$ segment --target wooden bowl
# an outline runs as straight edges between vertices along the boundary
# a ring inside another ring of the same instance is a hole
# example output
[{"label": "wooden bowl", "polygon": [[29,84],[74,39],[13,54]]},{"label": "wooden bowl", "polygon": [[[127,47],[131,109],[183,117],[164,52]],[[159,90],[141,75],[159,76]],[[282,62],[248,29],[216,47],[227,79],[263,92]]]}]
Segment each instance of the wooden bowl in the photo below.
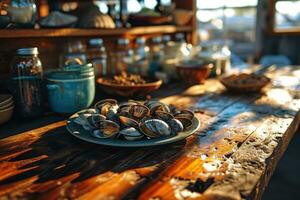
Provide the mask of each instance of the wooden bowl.
[{"label": "wooden bowl", "polygon": [[263,75],[249,74],[243,73],[241,74],[235,74],[227,76],[222,77],[220,78],[220,82],[225,86],[227,90],[240,93],[253,92],[258,92],[270,82],[269,78]]},{"label": "wooden bowl", "polygon": [[193,11],[182,9],[176,9],[173,14],[174,16],[174,20],[176,24],[176,25],[183,26],[188,24],[191,20],[193,15]]},{"label": "wooden bowl", "polygon": [[172,21],[172,17],[168,16],[154,16],[136,15],[130,15],[128,20],[131,25],[136,26],[154,25],[157,25],[166,24]]},{"label": "wooden bowl", "polygon": [[106,80],[105,82],[105,78],[101,78],[97,79],[97,81],[98,84],[101,89],[108,94],[115,95],[117,95],[125,97],[130,97],[137,96],[146,95],[160,88],[161,84],[162,84],[162,80],[157,80],[152,82],[148,82],[144,84],[136,85],[121,85],[107,82]]},{"label": "wooden bowl", "polygon": [[176,67],[177,73],[180,78],[186,82],[190,84],[203,84],[206,78],[209,76],[211,69],[214,66],[210,63],[204,63],[206,64],[190,65],[184,65],[178,66]]}]

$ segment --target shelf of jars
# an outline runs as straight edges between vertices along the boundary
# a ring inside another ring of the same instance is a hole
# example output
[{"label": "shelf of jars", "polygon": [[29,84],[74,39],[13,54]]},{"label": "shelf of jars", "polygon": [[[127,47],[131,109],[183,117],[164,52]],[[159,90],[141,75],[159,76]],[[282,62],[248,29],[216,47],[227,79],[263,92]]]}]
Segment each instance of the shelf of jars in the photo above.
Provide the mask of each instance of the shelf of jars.
[{"label": "shelf of jars", "polygon": [[128,28],[106,29],[87,29],[71,28],[49,29],[0,29],[0,38],[35,38],[56,37],[73,37],[106,36],[129,35],[135,35],[158,34],[168,34],[180,32],[190,32],[194,29],[190,26],[184,26],[164,25],[159,26],[152,26],[138,27]]}]

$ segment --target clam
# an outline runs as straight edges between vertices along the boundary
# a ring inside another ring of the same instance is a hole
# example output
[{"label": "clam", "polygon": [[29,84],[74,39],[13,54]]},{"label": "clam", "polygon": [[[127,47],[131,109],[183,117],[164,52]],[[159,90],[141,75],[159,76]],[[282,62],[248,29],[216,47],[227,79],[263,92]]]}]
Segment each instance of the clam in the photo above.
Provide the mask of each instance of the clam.
[{"label": "clam", "polygon": [[91,114],[87,113],[80,113],[79,112],[78,117],[75,118],[74,121],[76,124],[80,125],[84,126],[83,125],[87,123],[87,118],[91,116]]},{"label": "clam", "polygon": [[143,105],[133,105],[132,107],[131,105],[129,112],[133,118],[137,119],[141,119],[150,114],[150,112],[149,108]]},{"label": "clam", "polygon": [[170,127],[172,132],[172,134],[176,134],[184,130],[184,127],[182,123],[177,119],[171,119],[167,121],[167,123]]},{"label": "clam", "polygon": [[120,123],[128,127],[138,127],[138,123],[139,125],[138,121],[135,120],[131,118],[124,116],[119,116],[119,119]]},{"label": "clam", "polygon": [[168,106],[160,102],[156,102],[158,103],[154,103],[149,106],[150,110],[151,115],[152,114],[156,112],[157,111],[171,112],[170,111],[170,110]]},{"label": "clam", "polygon": [[132,101],[128,102],[124,102],[119,104],[119,108],[120,110],[124,108],[129,108],[130,106],[137,105],[137,103],[135,102],[130,102]]},{"label": "clam", "polygon": [[126,128],[120,131],[119,134],[124,136],[125,139],[131,141],[138,140],[144,137],[144,135],[142,134],[136,129],[132,127],[128,127],[130,128]]},{"label": "clam", "polygon": [[99,128],[91,132],[94,137],[101,138],[111,138],[117,135],[119,131],[120,128],[119,125],[112,121],[108,120],[104,120],[99,122]]},{"label": "clam", "polygon": [[109,103],[113,105],[117,105],[118,104],[117,100],[113,99],[103,99],[105,100],[98,101],[95,105],[96,108],[98,104],[99,105],[104,104],[106,103]]},{"label": "clam", "polygon": [[118,105],[116,100],[112,99],[106,99],[101,101],[100,101],[95,104],[95,106],[94,106],[98,113],[99,113],[109,118],[112,118],[112,115],[116,114],[119,106]]},{"label": "clam", "polygon": [[154,114],[156,118],[157,117],[159,119],[164,120],[162,121],[167,121],[173,119],[174,117],[171,113],[163,111],[158,111],[160,110],[156,111]]},{"label": "clam", "polygon": [[83,111],[83,113],[88,114],[96,114],[97,113],[96,109],[87,109]]},{"label": "clam", "polygon": [[140,130],[147,136],[151,138],[154,138],[162,136],[170,135],[171,134],[171,130],[168,124],[165,122],[159,119],[149,119],[140,124]]},{"label": "clam", "polygon": [[174,114],[172,115],[176,115],[182,112],[175,106],[171,104],[170,106],[169,104],[170,113]]},{"label": "clam", "polygon": [[189,128],[192,124],[192,120],[191,120],[188,118],[175,116],[175,119],[179,120],[182,124],[184,128],[185,129]]},{"label": "clam", "polygon": [[192,111],[188,110],[181,110],[181,112],[180,113],[175,115],[176,116],[185,117],[190,119],[191,121],[194,117],[194,113]]}]

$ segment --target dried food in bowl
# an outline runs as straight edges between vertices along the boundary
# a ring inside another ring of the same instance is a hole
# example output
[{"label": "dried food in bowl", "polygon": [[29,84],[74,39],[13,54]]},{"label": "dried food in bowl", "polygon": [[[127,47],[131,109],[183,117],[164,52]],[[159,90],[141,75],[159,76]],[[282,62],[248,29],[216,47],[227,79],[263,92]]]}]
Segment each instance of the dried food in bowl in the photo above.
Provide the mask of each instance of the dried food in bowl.
[{"label": "dried food in bowl", "polygon": [[121,75],[117,75],[113,77],[103,78],[98,78],[97,82],[100,88],[105,92],[109,94],[116,95],[125,96],[123,97],[137,96],[149,94],[151,92],[158,89],[161,86],[162,82],[161,80],[154,80],[142,77],[138,75],[121,73]]},{"label": "dried food in bowl", "polygon": [[213,67],[213,64],[209,63],[205,63],[198,61],[190,61],[182,63],[176,67],[177,73],[180,78],[186,82],[190,84],[203,84],[205,80],[209,75],[212,67]]},{"label": "dried food in bowl", "polygon": [[227,76],[222,77],[220,78],[220,82],[229,90],[235,92],[243,93],[248,92],[258,92],[270,82],[270,79],[267,77],[263,75],[251,74],[241,73],[243,74],[235,74]]}]

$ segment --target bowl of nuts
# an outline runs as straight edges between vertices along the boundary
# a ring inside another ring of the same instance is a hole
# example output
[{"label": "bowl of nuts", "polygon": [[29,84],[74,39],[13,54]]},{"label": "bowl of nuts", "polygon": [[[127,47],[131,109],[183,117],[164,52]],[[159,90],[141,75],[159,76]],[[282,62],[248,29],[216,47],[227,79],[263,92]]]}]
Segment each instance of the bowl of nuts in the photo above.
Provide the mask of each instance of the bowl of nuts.
[{"label": "bowl of nuts", "polygon": [[97,82],[99,86],[102,90],[108,94],[115,95],[123,96],[124,97],[128,97],[146,95],[160,88],[161,84],[162,84],[162,80],[152,80],[148,78],[145,78],[139,75],[135,74],[132,74],[122,73],[119,75],[114,75],[113,77],[101,78],[97,79]]},{"label": "bowl of nuts", "polygon": [[233,74],[228,76],[224,76],[220,78],[220,82],[225,86],[227,90],[234,92],[242,93],[253,92],[258,92],[270,82],[270,79],[264,75],[252,74],[240,73],[242,74]]}]

